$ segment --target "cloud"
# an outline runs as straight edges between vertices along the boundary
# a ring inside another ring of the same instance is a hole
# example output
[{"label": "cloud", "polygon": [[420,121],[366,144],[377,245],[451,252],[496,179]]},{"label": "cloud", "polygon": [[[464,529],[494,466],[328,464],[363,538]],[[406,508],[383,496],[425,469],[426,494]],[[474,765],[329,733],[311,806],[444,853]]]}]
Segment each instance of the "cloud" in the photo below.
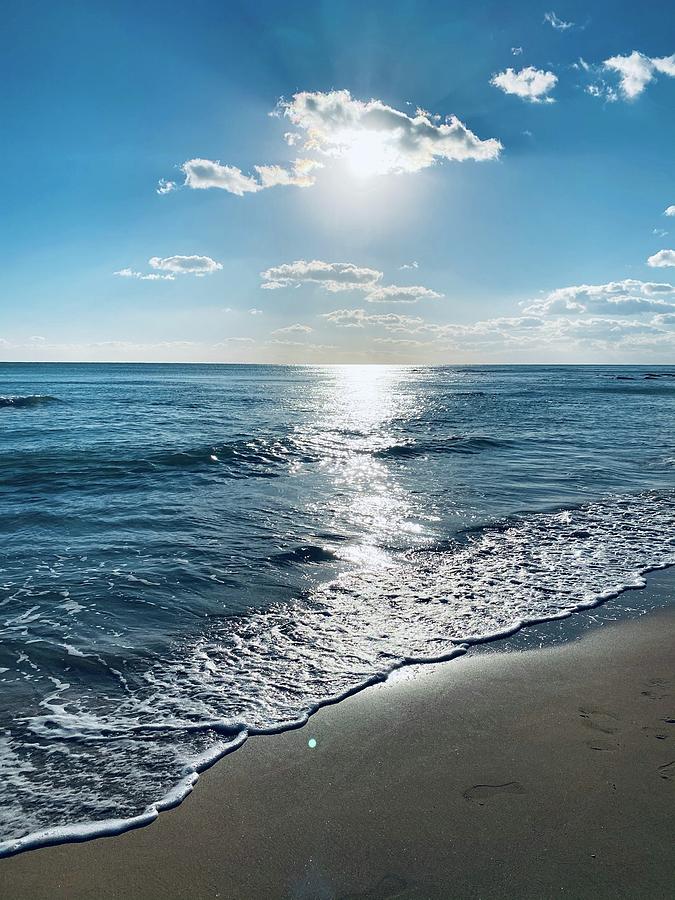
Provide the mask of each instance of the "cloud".
[{"label": "cloud", "polygon": [[[619,55],[606,59],[603,63],[604,69],[614,72],[620,76],[619,86],[621,94],[625,99],[632,100],[640,96],[648,84],[655,80],[657,73],[675,77],[675,54],[668,57],[658,58],[651,58],[635,50],[631,54],[624,56]],[[587,89],[596,96],[602,95],[602,86],[596,86],[597,92]]]},{"label": "cloud", "polygon": [[156,193],[161,195],[169,193],[174,190],[175,190],[177,186],[176,182],[160,178],[156,189]]},{"label": "cloud", "polygon": [[307,261],[298,260],[293,262],[270,268],[260,273],[263,280],[262,288],[270,290],[310,283],[319,283],[326,289],[333,292],[373,286],[382,278],[383,273],[368,267],[362,267],[349,263],[329,263],[318,260]]},{"label": "cloud", "polygon": [[517,56],[522,55],[523,51],[523,47],[511,47],[511,52],[513,56]]},{"label": "cloud", "polygon": [[164,258],[153,257],[149,260],[149,264],[152,268],[177,274],[193,274],[199,276],[210,274],[218,270],[222,269],[222,264],[207,256],[199,256],[195,255],[187,256],[177,255]]},{"label": "cloud", "polygon": [[259,315],[263,315],[263,310],[256,308],[250,308],[248,311],[250,315],[256,316]]},{"label": "cloud", "polygon": [[440,299],[443,295],[426,287],[418,286],[380,285],[383,273],[372,268],[359,266],[351,263],[330,263],[319,260],[297,261],[270,268],[260,273],[262,280],[261,288],[268,290],[275,290],[287,287],[299,287],[304,284],[311,283],[319,284],[323,289],[333,293],[347,291],[361,291],[368,303],[415,303],[425,300]]},{"label": "cloud", "polygon": [[339,327],[362,328],[366,326],[382,327],[390,331],[414,331],[425,325],[424,320],[419,317],[412,317],[393,313],[383,314],[369,314],[363,309],[338,309],[322,315],[321,317],[331,324]]},{"label": "cloud", "polygon": [[537,103],[542,102],[551,103],[555,100],[547,95],[555,86],[558,80],[555,74],[549,71],[539,70],[531,66],[516,72],[512,67],[493,76],[490,83],[508,94],[512,94],[529,101]]},{"label": "cloud", "polygon": [[113,273],[115,275],[121,277],[152,281],[162,280],[175,281],[175,274],[144,273],[127,268],[124,268]]},{"label": "cloud", "polygon": [[239,196],[279,185],[293,185],[306,188],[316,183],[312,171],[323,166],[320,162],[309,159],[296,159],[290,169],[277,165],[266,165],[254,166],[255,175],[246,175],[236,166],[222,165],[219,161],[196,158],[184,162],[181,168],[185,176],[184,186],[194,189],[218,188]]},{"label": "cloud", "polygon": [[675,308],[675,286],[665,283],[645,282],[633,279],[595,285],[579,285],[556,289],[540,299],[523,303],[524,312],[543,317],[588,314],[602,314],[615,316],[654,313]]},{"label": "cloud", "polygon": [[217,348],[225,347],[231,344],[255,344],[255,339],[248,337],[228,337],[213,345],[216,349]]},{"label": "cloud", "polygon": [[565,31],[574,27],[574,22],[565,21],[559,18],[554,11],[545,12],[543,23],[547,23],[556,30]]},{"label": "cloud", "polygon": [[271,333],[275,335],[296,334],[308,334],[313,332],[313,329],[309,326],[298,323],[277,329]]},{"label": "cloud", "polygon": [[649,257],[647,261],[647,264],[652,267],[675,267],[675,250],[671,249],[664,249]]},{"label": "cloud", "polygon": [[[239,197],[277,186],[311,187],[315,182],[315,171],[324,167],[327,159],[344,159],[359,176],[417,172],[440,161],[487,160],[498,158],[502,145],[495,137],[483,141],[455,116],[440,117],[419,109],[411,116],[376,99],[364,101],[354,99],[347,90],[325,92],[298,92],[289,101],[281,99],[271,115],[288,120],[294,129],[283,135],[288,146],[299,146],[321,158],[299,157],[288,166],[275,164],[255,165],[249,175],[238,167],[199,157],[187,160],[180,167],[185,177],[183,186],[192,189],[222,189]],[[155,191],[164,195],[177,189],[176,182],[161,178]]]},{"label": "cloud", "polygon": [[667,236],[669,232],[664,229],[656,228],[652,229],[652,234],[657,236],[659,237],[663,237]]},{"label": "cloud", "polygon": [[416,303],[423,300],[436,299],[440,299],[443,295],[435,291],[419,286],[409,286],[403,287],[395,285],[388,285],[390,286],[377,287],[369,291],[366,296],[367,301],[373,303],[381,302],[402,303]]},{"label": "cloud", "polygon": [[664,211],[664,215],[670,217],[674,217],[675,215],[675,205],[669,205]]},{"label": "cloud", "polygon": [[289,133],[285,139],[292,144],[303,142],[304,149],[335,158],[342,158],[363,174],[383,175],[417,172],[439,161],[488,160],[497,158],[502,146],[496,138],[481,140],[455,116],[442,118],[420,109],[412,117],[376,99],[361,101],[353,98],[347,89],[327,92],[298,92],[290,101],[280,100],[277,113],[286,117],[298,131]]},{"label": "cloud", "polygon": [[416,261],[412,261],[411,263],[407,264],[403,264],[399,266],[399,270],[419,269],[419,263]]}]

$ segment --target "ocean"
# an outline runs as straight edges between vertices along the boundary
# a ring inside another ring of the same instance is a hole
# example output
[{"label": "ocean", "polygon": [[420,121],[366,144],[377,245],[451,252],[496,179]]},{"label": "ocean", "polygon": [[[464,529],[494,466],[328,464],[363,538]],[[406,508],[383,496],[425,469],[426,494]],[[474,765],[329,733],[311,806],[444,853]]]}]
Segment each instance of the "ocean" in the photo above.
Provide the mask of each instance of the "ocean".
[{"label": "ocean", "polygon": [[117,832],[148,821],[190,792],[199,771],[255,733],[274,732],[303,722],[314,709],[384,677],[405,663],[451,658],[477,642],[596,605],[644,582],[644,573],[675,562],[675,372],[666,368],[529,366],[458,367],[33,364],[0,364],[0,855],[58,840]]}]

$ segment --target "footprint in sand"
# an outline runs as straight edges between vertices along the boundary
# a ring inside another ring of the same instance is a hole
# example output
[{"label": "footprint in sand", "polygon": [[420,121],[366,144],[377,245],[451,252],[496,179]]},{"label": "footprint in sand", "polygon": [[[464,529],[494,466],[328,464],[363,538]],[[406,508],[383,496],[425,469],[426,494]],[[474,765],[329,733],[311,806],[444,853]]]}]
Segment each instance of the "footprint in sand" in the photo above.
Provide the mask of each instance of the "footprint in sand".
[{"label": "footprint in sand", "polygon": [[482,806],[487,801],[497,795],[504,794],[524,794],[525,790],[518,780],[505,783],[492,785],[486,784],[477,784],[467,790],[463,793],[464,798],[477,804]]},{"label": "footprint in sand", "polygon": [[617,742],[600,739],[594,739],[585,742],[588,747],[594,751],[609,752],[615,752],[620,746]]},{"label": "footprint in sand", "polygon": [[670,687],[669,682],[665,679],[655,678],[657,679],[652,679],[646,683],[645,688],[641,691],[641,695],[650,700],[660,700],[664,699],[670,695]]},{"label": "footprint in sand", "polygon": [[669,732],[663,727],[644,726],[641,730],[645,736],[654,738],[661,741],[668,740],[670,736]]},{"label": "footprint in sand", "polygon": [[614,734],[619,731],[619,722],[617,717],[613,714],[596,707],[579,707],[579,713],[584,721],[583,724],[592,729],[600,731],[606,734]]},{"label": "footprint in sand", "polygon": [[660,766],[658,770],[660,777],[667,780],[671,780],[675,779],[675,761],[670,762],[670,763]]}]

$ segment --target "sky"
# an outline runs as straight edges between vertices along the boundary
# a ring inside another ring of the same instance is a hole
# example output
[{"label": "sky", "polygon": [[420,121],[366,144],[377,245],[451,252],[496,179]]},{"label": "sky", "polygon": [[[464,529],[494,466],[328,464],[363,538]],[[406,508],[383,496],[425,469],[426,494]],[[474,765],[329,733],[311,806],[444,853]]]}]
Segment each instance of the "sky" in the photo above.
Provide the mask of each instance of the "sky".
[{"label": "sky", "polygon": [[0,360],[146,361],[298,363],[670,363],[675,353],[675,17],[671,3],[581,2],[358,2],[222,2],[26,0],[5,5],[0,38],[1,195],[0,234],[4,251],[0,296]]}]

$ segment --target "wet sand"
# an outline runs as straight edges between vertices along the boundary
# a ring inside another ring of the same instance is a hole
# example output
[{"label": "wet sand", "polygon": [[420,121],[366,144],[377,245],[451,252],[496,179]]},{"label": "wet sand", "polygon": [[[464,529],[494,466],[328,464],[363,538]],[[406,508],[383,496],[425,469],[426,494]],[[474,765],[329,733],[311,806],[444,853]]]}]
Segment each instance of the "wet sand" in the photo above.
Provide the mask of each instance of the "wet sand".
[{"label": "wet sand", "polygon": [[[544,898],[672,898],[675,893],[675,608],[615,623],[606,621],[579,636],[531,650],[532,635],[498,643],[449,663],[404,669],[390,680],[316,714],[304,728],[279,735],[253,738],[202,776],[193,794],[177,809],[165,813],[152,826],[112,838],[42,849],[0,861],[0,896],[10,898],[282,898]],[[650,590],[673,593],[673,571],[650,576]]]}]

